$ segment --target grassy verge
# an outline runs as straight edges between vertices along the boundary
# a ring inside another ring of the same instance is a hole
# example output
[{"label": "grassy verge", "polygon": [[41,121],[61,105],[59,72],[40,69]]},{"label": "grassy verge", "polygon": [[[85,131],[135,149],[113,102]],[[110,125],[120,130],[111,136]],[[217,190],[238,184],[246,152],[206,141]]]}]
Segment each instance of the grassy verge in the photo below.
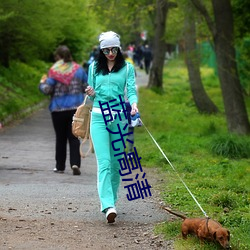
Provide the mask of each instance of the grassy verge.
[{"label": "grassy verge", "polygon": [[0,66],[0,122],[5,124],[9,120],[9,116],[11,116],[15,119],[23,115],[22,111],[27,110],[32,110],[32,108],[46,98],[39,92],[38,88],[38,84],[41,77],[48,70],[48,66],[42,62],[36,61],[29,65],[18,62],[12,62],[9,69],[4,68]]},{"label": "grassy verge", "polygon": [[[140,100],[139,107],[143,121],[173,165],[175,169],[194,195],[202,207],[210,217],[218,221],[231,231],[231,241],[232,249],[250,249],[250,241],[249,237],[250,229],[249,198],[250,138],[228,134],[223,108],[221,93],[218,80],[210,68],[201,68],[203,82],[210,97],[219,108],[221,112],[217,115],[203,115],[199,114],[192,100],[186,69],[182,61],[176,60],[170,62],[164,69],[164,94],[159,94],[149,89],[141,88],[139,92]],[[145,129],[143,127],[135,129],[135,145],[145,167],[159,168],[162,176],[162,183],[157,185],[164,203],[171,206],[173,210],[181,211],[189,217],[202,217],[203,214],[184,186],[175,172],[157,148]],[[179,238],[181,220],[177,219],[173,222],[169,222],[158,225],[155,229],[157,233],[162,233],[168,239],[175,238],[175,248],[179,250],[184,249],[218,249],[214,244],[206,244],[202,247],[197,239],[193,238],[186,242]],[[247,107],[250,108],[250,101],[247,99]]]}]

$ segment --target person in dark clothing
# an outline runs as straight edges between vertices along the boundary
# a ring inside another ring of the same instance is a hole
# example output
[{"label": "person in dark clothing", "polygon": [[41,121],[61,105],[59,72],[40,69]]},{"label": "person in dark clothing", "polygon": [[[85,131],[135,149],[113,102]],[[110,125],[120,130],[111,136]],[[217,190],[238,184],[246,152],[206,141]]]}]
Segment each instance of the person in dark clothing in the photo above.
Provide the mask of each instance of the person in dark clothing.
[{"label": "person in dark clothing", "polygon": [[150,67],[152,59],[153,58],[151,50],[148,45],[145,45],[145,47],[143,55],[144,59],[144,63],[146,74],[150,73],[149,72]]},{"label": "person in dark clothing", "polygon": [[141,69],[143,69],[143,65],[142,61],[143,57],[143,47],[140,45],[136,47],[134,53],[134,60],[137,66]]},{"label": "person in dark clothing", "polygon": [[72,133],[72,118],[78,106],[81,105],[84,99],[84,93],[87,83],[87,75],[83,68],[78,63],[74,62],[69,49],[67,46],[62,45],[57,48],[55,52],[55,62],[49,70],[48,75],[43,76],[38,87],[43,94],[51,96],[49,107],[56,136],[56,150],[55,155],[56,165],[53,171],[56,173],[64,173],[66,166],[67,146],[67,142],[69,142],[69,151],[70,165],[74,175],[79,175],[81,174],[80,170],[81,160],[79,149],[80,143],[78,139]]}]

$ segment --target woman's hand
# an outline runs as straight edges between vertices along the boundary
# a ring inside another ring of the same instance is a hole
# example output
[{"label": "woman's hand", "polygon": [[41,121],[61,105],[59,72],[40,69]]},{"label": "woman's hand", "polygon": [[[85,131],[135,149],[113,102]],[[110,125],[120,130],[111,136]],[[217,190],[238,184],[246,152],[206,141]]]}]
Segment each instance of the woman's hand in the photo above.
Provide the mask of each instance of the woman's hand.
[{"label": "woman's hand", "polygon": [[131,106],[131,114],[132,116],[136,114],[138,111],[137,104],[135,103],[134,102]]},{"label": "woman's hand", "polygon": [[93,88],[91,86],[87,86],[87,89],[86,87],[85,91],[88,96],[90,96],[94,97],[95,96],[95,92]]},{"label": "woman's hand", "polygon": [[41,79],[40,82],[41,84],[45,83],[46,79],[47,81],[47,76],[48,75],[44,74]]}]

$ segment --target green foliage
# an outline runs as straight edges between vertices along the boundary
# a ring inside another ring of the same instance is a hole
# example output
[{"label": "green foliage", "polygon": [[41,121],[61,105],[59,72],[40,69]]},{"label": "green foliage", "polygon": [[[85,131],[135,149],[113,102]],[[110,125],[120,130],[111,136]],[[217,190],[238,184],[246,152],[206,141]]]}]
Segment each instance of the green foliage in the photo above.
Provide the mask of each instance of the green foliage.
[{"label": "green foliage", "polygon": [[240,39],[238,42],[237,53],[238,51],[237,57],[238,67],[240,78],[241,84],[243,87],[245,92],[249,97],[250,95],[250,81],[249,83],[250,74],[250,33],[248,36],[243,39]]},{"label": "green foliage", "polygon": [[183,38],[184,26],[184,16],[182,3],[181,5],[179,1],[179,4],[177,8],[171,8],[168,12],[168,14],[166,26],[165,39],[168,43],[173,44],[175,44]]},{"label": "green foliage", "polygon": [[[197,12],[191,2],[192,1],[181,0],[177,0],[179,1],[170,1],[177,4],[177,7],[173,8],[170,8],[168,12],[167,22],[166,26],[165,39],[167,43],[176,44],[183,40],[185,32],[185,17],[190,16],[195,19],[196,27],[196,32],[197,40],[200,41],[211,39],[211,35],[205,22],[204,23],[204,18],[201,16],[199,12]],[[212,8],[211,3],[210,1],[203,1],[210,14],[212,12]]]},{"label": "green foliage", "polygon": [[234,135],[222,135],[218,137],[217,136],[212,140],[211,145],[211,149],[214,154],[225,157],[238,159],[236,158],[250,158],[250,142],[249,138],[244,138]]},{"label": "green foliage", "polygon": [[53,1],[36,0],[34,9],[34,1],[30,0],[23,1],[7,0],[0,1],[0,9],[3,16],[0,20],[0,64],[7,66],[12,59],[18,59],[24,62],[29,62],[34,60],[41,59],[48,61],[56,47],[60,44],[66,44],[71,50],[75,60],[82,61],[84,56],[87,56],[92,47],[96,42],[96,30],[92,27],[96,26],[95,17],[92,10],[87,8],[89,1],[84,0],[76,1],[65,1],[61,0]]},{"label": "green foliage", "polygon": [[[139,108],[142,120],[173,166],[174,170],[151,139],[144,127],[135,129],[135,145],[140,156],[142,165],[146,167],[156,167],[160,169],[162,182],[156,184],[155,188],[159,190],[165,204],[188,215],[188,217],[201,217],[202,213],[199,208],[186,189],[180,179],[184,181],[208,215],[221,223],[230,230],[232,249],[243,250],[250,248],[246,235],[249,229],[249,183],[250,159],[245,157],[243,151],[249,153],[249,136],[227,135],[227,127],[223,112],[216,115],[202,115],[196,110],[189,87],[187,73],[183,61],[175,60],[169,61],[164,70],[164,92],[160,94],[154,91],[144,88],[139,88]],[[223,106],[221,93],[218,80],[211,68],[201,67],[202,77],[206,90],[218,107],[223,111]],[[232,158],[228,156],[214,155],[210,147],[214,142],[221,138],[233,140],[233,145],[237,147],[237,158]],[[178,221],[160,224],[156,229],[157,233],[162,232],[167,239],[180,236],[178,229],[180,222],[178,218]],[[174,243],[176,249],[201,249],[199,241],[191,235],[190,242],[177,238]],[[212,243],[206,243],[203,249],[217,249],[216,245]],[[248,104],[248,112],[250,107]]]},{"label": "green foliage", "polygon": [[233,209],[237,207],[236,200],[234,196],[228,192],[222,192],[218,194],[215,194],[211,199],[210,204],[214,206],[221,207],[222,209],[225,208]]},{"label": "green foliage", "polygon": [[114,0],[110,1],[102,0],[92,0],[92,5],[96,9],[94,10],[97,15],[98,23],[102,24],[105,30],[113,30],[121,35],[122,45],[124,49],[127,44],[134,42],[138,43],[143,42],[140,37],[140,33],[145,30],[148,32],[149,40],[150,40],[154,37],[153,26],[155,11],[155,0],[144,0],[138,1],[128,0],[118,1]]},{"label": "green foliage", "polygon": [[180,235],[180,231],[181,225],[180,219],[179,221],[171,223],[167,222],[160,223],[156,226],[154,231],[156,234],[163,233],[164,233],[166,241],[171,239],[176,238],[176,235]]},{"label": "green foliage", "polygon": [[47,72],[49,66],[43,62],[39,61],[34,61],[31,67],[23,63],[13,61],[10,65],[10,67],[8,70],[4,67],[0,67],[0,121],[3,122],[8,116],[13,115],[18,117],[22,111],[28,108],[32,107],[37,104],[44,100],[44,96],[39,92],[38,88],[38,84],[41,77],[44,72]]},{"label": "green foliage", "polygon": [[245,11],[250,8],[250,2],[247,0],[232,0],[232,6],[234,18],[235,30],[235,34],[237,38],[243,38],[249,35],[250,17],[250,15],[248,11]]}]

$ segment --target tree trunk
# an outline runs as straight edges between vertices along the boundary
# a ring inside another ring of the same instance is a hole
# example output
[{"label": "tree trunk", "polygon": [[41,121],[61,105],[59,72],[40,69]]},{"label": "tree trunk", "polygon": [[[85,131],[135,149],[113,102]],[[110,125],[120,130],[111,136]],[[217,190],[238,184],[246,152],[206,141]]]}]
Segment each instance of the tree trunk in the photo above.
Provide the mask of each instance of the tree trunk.
[{"label": "tree trunk", "polygon": [[189,79],[192,95],[197,108],[200,113],[206,113],[210,114],[219,112],[216,106],[211,100],[207,94],[202,83],[200,72],[200,58],[196,46],[196,37],[195,18],[189,14],[193,11],[192,6],[187,6],[187,9],[185,21],[185,48],[186,62],[188,71]]},{"label": "tree trunk", "polygon": [[233,19],[232,8],[229,0],[212,0],[215,24],[213,21],[203,3],[199,0],[191,0],[194,5],[204,17],[211,32],[212,33],[218,68],[218,72],[223,98],[228,129],[231,132],[239,134],[250,134],[250,125],[244,99],[243,91],[240,84],[237,68],[234,44]]},{"label": "tree trunk", "polygon": [[166,0],[157,0],[155,23],[155,34],[153,48],[153,59],[152,66],[150,71],[148,87],[150,88],[152,87],[156,87],[162,89],[163,87],[163,79],[162,81],[164,64],[166,49],[166,44],[164,40],[165,29],[166,25],[166,20],[168,9],[168,1]]},{"label": "tree trunk", "polygon": [[221,85],[222,92],[226,116],[227,120],[228,128],[230,132],[234,132],[238,134],[246,134],[250,133],[250,126],[249,122],[242,89],[239,79],[237,68],[235,50],[234,46],[233,27],[233,20],[232,9],[230,4],[230,0],[212,0],[213,8],[215,19],[215,26],[216,32],[214,36],[214,42],[217,61],[218,67],[218,73]]}]

